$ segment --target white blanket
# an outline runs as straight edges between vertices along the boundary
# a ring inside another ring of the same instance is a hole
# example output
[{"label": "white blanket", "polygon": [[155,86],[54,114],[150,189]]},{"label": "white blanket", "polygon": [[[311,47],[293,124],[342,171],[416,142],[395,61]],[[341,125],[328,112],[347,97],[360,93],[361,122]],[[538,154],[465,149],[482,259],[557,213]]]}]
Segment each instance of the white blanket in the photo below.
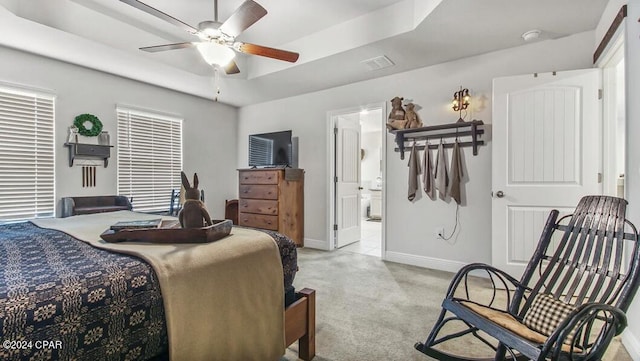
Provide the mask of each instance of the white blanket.
[{"label": "white blanket", "polygon": [[[278,360],[284,353],[284,297],[283,274],[280,256],[276,243],[266,233],[234,227],[231,236],[212,243],[196,244],[149,244],[132,242],[120,243],[106,243],[98,236],[118,221],[156,219],[160,216],[124,211],[98,214],[83,215],[60,219],[42,219],[33,221],[37,226],[59,230],[99,248],[137,256],[145,260],[154,268],[159,280],[165,311],[169,341],[170,360],[225,360],[261,361]],[[176,219],[171,217],[161,217],[167,219]]]}]

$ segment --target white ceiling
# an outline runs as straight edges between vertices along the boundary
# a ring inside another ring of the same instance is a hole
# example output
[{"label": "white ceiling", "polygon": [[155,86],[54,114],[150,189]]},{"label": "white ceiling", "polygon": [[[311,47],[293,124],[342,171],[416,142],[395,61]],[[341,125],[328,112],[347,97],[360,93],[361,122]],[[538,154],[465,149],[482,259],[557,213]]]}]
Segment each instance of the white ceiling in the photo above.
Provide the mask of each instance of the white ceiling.
[{"label": "white ceiling", "polygon": [[[298,0],[294,1],[272,0],[256,0],[270,13],[242,34],[241,39],[252,43],[279,45],[287,43],[358,16],[362,15],[401,1],[402,0],[320,0]],[[204,20],[214,20],[214,0],[143,0],[142,1],[183,21],[194,26]],[[218,0],[219,21],[223,22],[242,4],[244,0]]]},{"label": "white ceiling", "polygon": [[[310,92],[524,44],[520,36],[525,31],[536,28],[543,31],[542,39],[556,38],[594,29],[606,4],[607,0],[352,0],[257,0],[269,13],[237,38],[242,41],[299,52],[301,56],[296,65],[260,57],[240,54],[237,60],[242,74],[221,77],[219,84],[221,91],[220,101],[239,106]],[[211,67],[204,63],[195,49],[184,49],[158,53],[139,52],[139,47],[186,41],[197,41],[195,37],[167,23],[117,0],[0,0],[0,45],[13,47],[204,97],[210,97],[214,92]],[[213,0],[143,0],[148,4],[193,26],[204,20],[213,20]],[[396,66],[376,71],[367,71],[360,61],[386,54]],[[219,0],[219,20],[224,21],[243,0]],[[90,49],[93,57],[85,56],[81,53]]]}]

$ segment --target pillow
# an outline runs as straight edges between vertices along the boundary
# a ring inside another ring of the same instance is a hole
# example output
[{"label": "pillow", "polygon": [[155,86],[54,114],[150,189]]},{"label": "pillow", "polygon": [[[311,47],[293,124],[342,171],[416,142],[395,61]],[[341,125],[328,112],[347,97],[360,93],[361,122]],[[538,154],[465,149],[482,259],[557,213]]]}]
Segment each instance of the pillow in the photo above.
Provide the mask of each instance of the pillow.
[{"label": "pillow", "polygon": [[[542,334],[549,336],[558,326],[576,307],[572,305],[556,299],[551,294],[538,294],[531,304],[524,317],[523,322],[526,326]],[[570,342],[573,338],[576,330],[573,330],[568,336],[567,340]]]}]

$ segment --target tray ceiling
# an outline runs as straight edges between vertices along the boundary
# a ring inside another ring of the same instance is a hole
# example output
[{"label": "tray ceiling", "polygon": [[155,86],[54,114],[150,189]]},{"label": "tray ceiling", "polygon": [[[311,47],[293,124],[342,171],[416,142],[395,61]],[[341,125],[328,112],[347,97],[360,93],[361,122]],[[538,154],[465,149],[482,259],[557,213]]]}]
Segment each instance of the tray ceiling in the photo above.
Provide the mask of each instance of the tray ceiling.
[{"label": "tray ceiling", "polygon": [[[319,90],[506,48],[522,45],[521,33],[534,28],[543,30],[542,40],[566,36],[595,29],[607,0],[539,0],[535,1],[509,0],[301,0],[295,1],[256,0],[269,11],[267,15],[238,37],[239,40],[299,52],[300,60],[294,65],[270,59],[240,54],[237,59],[241,74],[222,77],[220,101],[240,106]],[[0,0],[0,30],[11,35],[0,38],[0,44],[90,67],[204,97],[213,93],[212,68],[204,63],[195,49],[184,49],[152,54],[139,51],[139,47],[198,40],[189,34],[117,0]],[[194,26],[204,20],[213,20],[213,0],[142,0],[150,5]],[[361,61],[385,54],[396,65],[380,70],[368,71]],[[243,0],[219,0],[219,20],[224,21]],[[89,48],[105,61],[70,55],[68,51],[79,53]]]}]

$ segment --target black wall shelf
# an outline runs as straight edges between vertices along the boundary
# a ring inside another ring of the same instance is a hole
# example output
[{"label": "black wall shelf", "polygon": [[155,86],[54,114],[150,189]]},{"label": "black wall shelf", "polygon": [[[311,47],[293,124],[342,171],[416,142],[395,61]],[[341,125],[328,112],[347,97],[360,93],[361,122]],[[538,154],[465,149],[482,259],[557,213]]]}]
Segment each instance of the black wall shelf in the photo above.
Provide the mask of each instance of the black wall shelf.
[{"label": "black wall shelf", "polygon": [[[473,156],[477,155],[478,151],[478,146],[484,145],[484,141],[478,138],[485,132],[481,127],[485,124],[480,120],[475,120],[468,122],[460,122],[410,129],[394,130],[390,131],[395,137],[395,141],[398,147],[394,150],[400,153],[400,158],[404,160],[404,154],[405,150],[410,149],[411,145],[406,146],[405,142],[422,141],[427,141],[430,139],[453,139],[466,136],[471,136],[471,141],[458,143],[460,146],[465,147],[469,146],[473,148]],[[453,147],[455,143],[446,143],[442,145],[446,148]],[[429,149],[438,149],[438,144],[430,144]],[[418,145],[417,149],[423,150],[427,145]]]},{"label": "black wall shelf", "polygon": [[105,169],[108,165],[108,160],[110,156],[110,151],[113,146],[111,145],[84,144],[80,143],[65,143],[64,145],[69,148],[69,167],[73,166],[74,160],[76,158],[94,158],[103,159]]}]

